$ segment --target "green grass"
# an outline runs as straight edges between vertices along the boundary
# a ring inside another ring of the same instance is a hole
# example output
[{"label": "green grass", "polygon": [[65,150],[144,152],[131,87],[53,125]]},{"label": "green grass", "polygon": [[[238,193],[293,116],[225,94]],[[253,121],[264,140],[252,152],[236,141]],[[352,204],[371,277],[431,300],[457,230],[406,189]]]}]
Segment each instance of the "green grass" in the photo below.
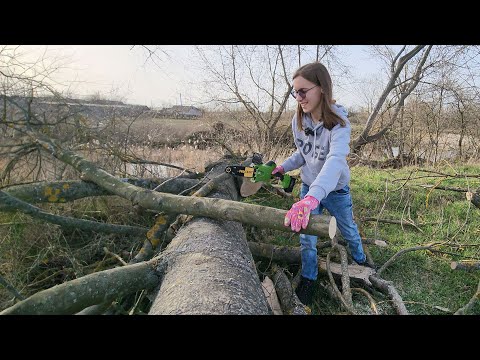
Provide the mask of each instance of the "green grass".
[{"label": "green grass", "polygon": [[[480,272],[453,271],[450,267],[450,262],[465,259],[480,259],[480,210],[467,201],[464,193],[450,191],[426,189],[418,185],[428,184],[476,190],[480,188],[480,166],[469,165],[457,166],[445,165],[432,170],[457,177],[442,177],[436,174],[421,171],[414,167],[397,170],[388,169],[380,170],[363,167],[355,167],[351,169],[351,188],[355,218],[363,237],[380,239],[389,243],[387,248],[368,245],[369,250],[376,264],[381,266],[400,250],[432,243],[443,243],[435,248],[439,253],[422,250],[405,253],[389,266],[382,275],[384,279],[392,281],[405,303],[410,314],[451,314],[467,303],[475,292],[480,278]],[[340,313],[345,311],[317,284],[313,314]],[[255,196],[244,201],[286,209],[292,205],[294,199],[284,199],[265,192],[260,192]],[[298,236],[295,242],[284,233],[283,235],[274,234],[269,241],[279,245],[298,246]],[[418,228],[409,225],[391,224],[373,221],[361,221],[368,218],[412,221]],[[380,294],[372,294],[385,313],[394,313],[387,299]],[[362,304],[361,308],[368,308],[368,304],[361,295],[354,294],[354,301]],[[470,313],[480,314],[480,304],[477,303]],[[439,310],[435,307],[447,308],[451,312]],[[319,256],[325,256],[326,252],[320,251]],[[329,279],[320,275],[319,280]]]}]

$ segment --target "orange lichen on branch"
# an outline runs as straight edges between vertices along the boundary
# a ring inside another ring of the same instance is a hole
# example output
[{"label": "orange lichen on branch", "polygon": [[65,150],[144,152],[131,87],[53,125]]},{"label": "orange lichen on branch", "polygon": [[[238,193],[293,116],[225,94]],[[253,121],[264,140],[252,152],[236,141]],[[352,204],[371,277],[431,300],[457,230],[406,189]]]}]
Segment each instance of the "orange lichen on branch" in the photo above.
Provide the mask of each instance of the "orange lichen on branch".
[{"label": "orange lichen on branch", "polygon": [[158,245],[160,238],[159,234],[160,235],[163,230],[159,230],[162,228],[162,225],[165,225],[167,221],[166,217],[163,215],[159,215],[156,219],[155,223],[152,227],[147,233],[146,235],[148,240],[150,241],[153,246],[154,247]]},{"label": "orange lichen on branch", "polygon": [[[44,193],[48,200],[48,202],[66,202],[66,201],[64,197],[59,197],[63,190],[58,188],[56,189],[48,186],[44,188]],[[63,189],[66,190],[69,188],[69,184],[63,184]]]}]

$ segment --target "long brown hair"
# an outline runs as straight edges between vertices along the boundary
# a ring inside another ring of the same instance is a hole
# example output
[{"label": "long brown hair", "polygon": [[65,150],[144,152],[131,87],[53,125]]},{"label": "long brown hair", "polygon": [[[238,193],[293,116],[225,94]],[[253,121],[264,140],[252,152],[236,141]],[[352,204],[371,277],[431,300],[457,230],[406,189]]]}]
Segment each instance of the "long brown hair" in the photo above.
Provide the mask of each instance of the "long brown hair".
[{"label": "long brown hair", "polygon": [[[334,102],[332,98],[332,82],[328,71],[324,65],[318,62],[315,62],[306,64],[297,69],[294,74],[292,80],[299,76],[300,76],[313,83],[320,86],[323,92],[320,99],[321,117],[324,127],[330,130],[337,124],[341,124],[341,126],[346,126],[345,121],[334,112],[331,108],[331,106]],[[303,132],[302,119],[304,113],[300,103],[298,103],[296,112],[297,116],[297,128]]]}]

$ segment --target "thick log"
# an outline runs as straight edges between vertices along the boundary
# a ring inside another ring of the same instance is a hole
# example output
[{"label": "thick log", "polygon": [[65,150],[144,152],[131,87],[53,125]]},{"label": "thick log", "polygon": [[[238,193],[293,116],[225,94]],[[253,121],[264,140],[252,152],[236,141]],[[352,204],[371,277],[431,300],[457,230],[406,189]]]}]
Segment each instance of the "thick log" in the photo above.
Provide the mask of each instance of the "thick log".
[{"label": "thick log", "polygon": [[230,314],[268,314],[267,302],[262,290],[251,253],[248,249],[244,232],[241,224],[229,221],[220,221],[203,218],[199,218],[191,221],[183,228],[179,232],[162,254],[167,257],[169,265],[161,286],[148,314],[215,314],[219,315]]},{"label": "thick log", "polygon": [[[253,259],[248,247],[242,224],[237,222],[204,218],[195,218],[182,227],[161,255],[168,260],[168,269],[165,274],[161,285],[150,309],[149,314],[155,315],[162,314],[215,314],[219,315],[230,314],[240,315],[269,314],[268,306]],[[218,200],[222,197],[234,200],[229,202],[234,204],[239,198],[238,189],[235,185],[233,179],[229,178],[215,191],[210,195]],[[212,175],[219,174],[223,171],[225,164],[218,166],[218,170],[212,170]]]}]

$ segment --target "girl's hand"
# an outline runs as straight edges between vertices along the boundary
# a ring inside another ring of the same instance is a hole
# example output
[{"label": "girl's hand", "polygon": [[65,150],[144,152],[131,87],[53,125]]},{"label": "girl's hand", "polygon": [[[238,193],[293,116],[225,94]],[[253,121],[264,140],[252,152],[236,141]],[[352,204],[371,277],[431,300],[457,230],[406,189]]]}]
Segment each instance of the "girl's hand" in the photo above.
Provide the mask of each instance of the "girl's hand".
[{"label": "girl's hand", "polygon": [[301,228],[305,229],[308,224],[311,211],[319,205],[319,201],[315,197],[311,196],[306,196],[304,199],[293,204],[291,208],[287,213],[284,220],[284,226],[291,226],[291,229],[296,232],[300,231]]},{"label": "girl's hand", "polygon": [[272,175],[277,174],[275,173],[279,173],[284,174],[285,172],[283,167],[282,166],[278,166],[272,171]]}]

